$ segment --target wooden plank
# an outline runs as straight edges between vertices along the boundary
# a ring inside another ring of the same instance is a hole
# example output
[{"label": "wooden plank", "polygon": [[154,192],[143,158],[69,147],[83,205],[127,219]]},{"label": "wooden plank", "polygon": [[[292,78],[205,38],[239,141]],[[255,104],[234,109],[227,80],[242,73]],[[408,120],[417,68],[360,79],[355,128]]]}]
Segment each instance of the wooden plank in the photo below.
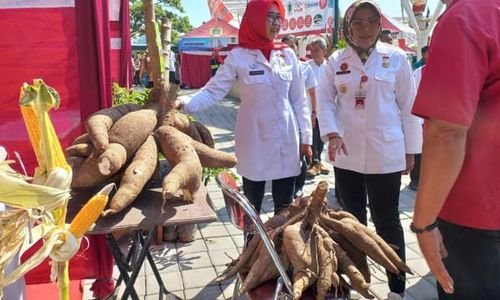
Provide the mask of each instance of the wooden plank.
[{"label": "wooden plank", "polygon": [[[99,218],[95,225],[87,234],[100,234],[126,230],[150,229],[154,226],[162,225],[166,226],[170,225],[191,224],[210,222],[216,221],[217,218],[205,187],[201,187],[195,195],[193,203],[186,203],[179,197],[169,200],[164,204],[161,193],[160,181],[158,181],[145,188],[134,202],[127,208],[121,212],[115,215]],[[83,189],[73,189],[72,194],[73,196],[68,205],[67,221],[72,220],[81,207],[87,202],[98,189],[96,188],[87,188]]]}]

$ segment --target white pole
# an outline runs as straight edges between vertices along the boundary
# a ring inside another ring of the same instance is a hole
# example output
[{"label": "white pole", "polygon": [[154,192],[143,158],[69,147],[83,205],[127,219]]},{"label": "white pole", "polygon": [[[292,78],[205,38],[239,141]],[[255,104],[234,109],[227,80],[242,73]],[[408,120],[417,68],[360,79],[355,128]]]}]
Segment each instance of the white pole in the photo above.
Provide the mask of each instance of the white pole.
[{"label": "white pole", "polygon": [[438,3],[431,19],[426,29],[422,31],[420,29],[415,15],[412,10],[411,4],[411,0],[401,0],[402,7],[403,7],[407,14],[411,25],[414,29],[416,33],[417,37],[417,45],[418,43],[417,56],[419,60],[422,57],[421,52],[421,48],[427,45],[428,38],[437,21],[437,19],[441,13],[444,6],[440,0]]}]

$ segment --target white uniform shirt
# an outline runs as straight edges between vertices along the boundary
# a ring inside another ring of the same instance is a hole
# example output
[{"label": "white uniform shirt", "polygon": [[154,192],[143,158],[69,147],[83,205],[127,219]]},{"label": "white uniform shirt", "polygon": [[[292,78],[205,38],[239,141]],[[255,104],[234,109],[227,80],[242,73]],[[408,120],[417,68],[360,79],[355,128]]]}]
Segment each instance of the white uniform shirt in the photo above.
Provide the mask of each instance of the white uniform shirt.
[{"label": "white uniform shirt", "polygon": [[419,87],[422,75],[422,72],[423,66],[420,67],[414,70],[413,74],[415,82],[416,90],[418,90],[418,86]]},{"label": "white uniform shirt", "polygon": [[[375,48],[364,65],[355,51],[350,47],[335,52],[329,60],[320,79],[318,90],[318,117],[323,140],[327,141],[327,133],[337,132],[342,136],[348,151],[348,155],[341,154],[336,156],[336,161],[332,163],[337,167],[366,174],[377,174],[390,173],[404,170],[406,165],[405,154],[421,153],[422,137],[422,128],[417,118],[410,113],[415,97],[415,86],[410,66],[403,51],[396,47],[378,42]],[[364,108],[356,108],[355,93],[359,91],[360,85],[360,80],[363,75],[369,76],[366,85],[366,98],[364,102]]]},{"label": "white uniform shirt", "polygon": [[177,55],[173,52],[171,52],[169,56],[169,72],[176,72],[176,69],[175,64],[176,60],[175,55]]},{"label": "white uniform shirt", "polygon": [[[422,73],[424,66],[422,66],[414,70],[413,74],[415,82],[416,90],[418,93],[418,88],[420,84],[422,76]],[[422,125],[424,123],[424,119],[418,117],[419,120]]]},{"label": "white uniform shirt", "polygon": [[235,152],[238,159],[237,168],[238,173],[251,180],[256,181],[279,179],[298,175],[300,170],[299,149],[299,140],[306,144],[312,144],[312,128],[310,118],[309,102],[306,97],[303,80],[299,68],[298,61],[293,51],[289,48],[271,51],[269,63],[259,49],[234,48],[230,53],[223,64],[205,87],[191,97],[180,97],[186,112],[192,112],[204,109],[224,97],[231,88],[235,81],[239,81],[241,102],[236,123],[235,136]]},{"label": "white uniform shirt", "polygon": [[317,86],[317,77],[315,77],[313,70],[308,63],[308,62],[299,61],[301,73],[304,80],[305,87],[306,91]]},{"label": "white uniform shirt", "polygon": [[323,62],[319,65],[312,59],[307,62],[311,67],[317,82],[319,83],[319,81],[320,75],[327,63],[327,60],[325,59],[324,58]]}]

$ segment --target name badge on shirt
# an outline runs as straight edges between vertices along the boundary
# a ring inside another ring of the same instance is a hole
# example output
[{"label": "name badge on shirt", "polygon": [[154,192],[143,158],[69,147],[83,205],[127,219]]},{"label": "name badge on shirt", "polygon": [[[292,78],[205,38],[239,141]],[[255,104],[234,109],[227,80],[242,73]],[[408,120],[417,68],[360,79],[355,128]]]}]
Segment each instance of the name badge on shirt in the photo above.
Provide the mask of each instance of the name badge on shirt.
[{"label": "name badge on shirt", "polygon": [[341,75],[350,74],[351,72],[350,70],[347,70],[343,71],[338,71],[337,70],[336,75]]},{"label": "name badge on shirt", "polygon": [[257,70],[255,71],[249,71],[249,75],[251,76],[260,75],[264,75],[264,70]]},{"label": "name badge on shirt", "polygon": [[382,59],[382,67],[384,68],[388,68],[390,65],[390,57],[388,56],[383,56]]}]

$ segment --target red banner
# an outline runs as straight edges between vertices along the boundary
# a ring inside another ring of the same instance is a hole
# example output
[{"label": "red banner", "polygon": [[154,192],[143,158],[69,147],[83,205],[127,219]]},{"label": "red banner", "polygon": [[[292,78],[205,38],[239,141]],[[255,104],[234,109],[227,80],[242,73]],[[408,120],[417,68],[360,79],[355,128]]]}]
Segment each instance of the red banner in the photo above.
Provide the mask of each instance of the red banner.
[{"label": "red banner", "polygon": [[216,18],[223,21],[228,22],[233,19],[233,14],[228,10],[226,6],[223,2],[222,0],[207,0],[209,8],[211,15],[212,18]]},{"label": "red banner", "polygon": [[332,32],[334,25],[334,18],[333,20],[334,12],[333,1],[329,0],[288,0],[284,2],[286,11],[282,26],[281,31],[279,36],[283,36],[288,34],[292,34],[298,36],[328,32]]}]

